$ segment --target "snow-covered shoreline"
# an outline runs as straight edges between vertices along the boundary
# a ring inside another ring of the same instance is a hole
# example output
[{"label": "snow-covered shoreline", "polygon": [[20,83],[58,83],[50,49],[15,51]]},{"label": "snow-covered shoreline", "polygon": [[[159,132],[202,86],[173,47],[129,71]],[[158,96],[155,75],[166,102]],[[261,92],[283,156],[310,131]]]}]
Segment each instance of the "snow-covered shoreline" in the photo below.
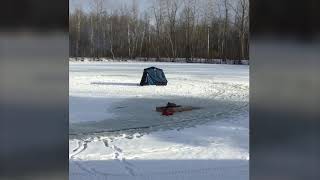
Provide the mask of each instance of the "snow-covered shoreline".
[{"label": "snow-covered shoreline", "polygon": [[177,63],[189,63],[194,64],[192,63],[211,64],[220,64],[239,65],[249,65],[249,60],[244,59],[242,60],[236,60],[228,59],[225,61],[220,60],[222,59],[208,59],[198,58],[194,58],[190,60],[186,60],[186,58],[174,58],[176,59],[168,58],[163,58],[159,59],[155,58],[144,58],[128,59],[124,59],[118,58],[114,59],[101,57],[96,59],[92,58],[84,57],[73,57],[68,59],[71,62],[144,62],[148,63],[153,62],[158,62]]}]

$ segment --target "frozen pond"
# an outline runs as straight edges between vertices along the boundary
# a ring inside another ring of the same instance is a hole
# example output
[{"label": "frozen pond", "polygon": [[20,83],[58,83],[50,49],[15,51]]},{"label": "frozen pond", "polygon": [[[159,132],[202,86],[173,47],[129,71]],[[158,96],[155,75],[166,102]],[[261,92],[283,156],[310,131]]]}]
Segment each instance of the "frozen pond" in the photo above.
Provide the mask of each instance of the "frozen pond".
[{"label": "frozen pond", "polygon": [[[105,62],[93,63],[80,63],[70,62],[70,136],[87,135],[101,133],[111,134],[116,133],[130,132],[130,133],[155,131],[161,129],[178,129],[194,126],[212,121],[217,121],[230,115],[234,115],[248,111],[248,66],[217,65],[211,64],[185,64],[163,63],[109,63]],[[142,87],[137,85],[140,81],[142,75],[143,69],[151,66],[155,66],[163,69],[168,80],[168,86],[146,86]],[[177,113],[172,116],[163,116],[158,112],[155,111],[156,106],[163,106],[168,102],[173,102],[177,104],[200,107],[201,109],[188,112]]]},{"label": "frozen pond", "polygon": [[[248,105],[249,97],[249,66],[198,64],[147,63],[75,62],[70,62],[70,114],[69,163],[71,180],[104,179],[120,180],[163,179],[198,179],[247,180],[249,176],[249,109]],[[168,80],[168,86],[138,86],[144,68],[155,66],[163,69]],[[163,106],[168,102],[173,102],[177,104],[201,107],[201,109],[186,112],[176,113],[172,116],[163,116],[155,110],[156,106]]]}]

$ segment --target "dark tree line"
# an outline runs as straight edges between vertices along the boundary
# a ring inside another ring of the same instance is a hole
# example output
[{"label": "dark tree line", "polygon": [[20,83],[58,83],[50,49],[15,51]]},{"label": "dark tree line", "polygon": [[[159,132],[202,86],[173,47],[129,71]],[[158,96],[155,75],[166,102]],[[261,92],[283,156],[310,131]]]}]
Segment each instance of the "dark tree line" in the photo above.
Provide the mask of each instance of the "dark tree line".
[{"label": "dark tree line", "polygon": [[248,59],[248,38],[249,34],[248,9],[248,0],[240,0],[236,3],[231,4],[228,0],[222,0],[218,3],[212,0],[154,0],[152,6],[143,12],[139,12],[137,1],[133,0],[133,3],[129,7],[125,6],[117,9],[109,10],[105,8],[108,2],[103,0],[92,0],[92,8],[89,12],[78,8],[71,12],[69,17],[70,39],[70,57],[93,57],[128,58],[133,59],[138,57],[151,58],[168,58],[172,59],[179,58],[185,58],[190,61],[194,58],[217,59],[232,59],[237,60]]}]

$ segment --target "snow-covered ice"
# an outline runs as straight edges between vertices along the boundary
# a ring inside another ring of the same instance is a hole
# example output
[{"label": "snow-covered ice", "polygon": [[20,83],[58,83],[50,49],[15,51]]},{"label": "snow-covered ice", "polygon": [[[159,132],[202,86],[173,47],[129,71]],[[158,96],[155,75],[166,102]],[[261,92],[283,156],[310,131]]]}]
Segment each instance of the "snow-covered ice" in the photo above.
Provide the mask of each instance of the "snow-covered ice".
[{"label": "snow-covered ice", "polygon": [[[70,138],[69,142],[70,178],[75,180],[88,179],[152,179],[170,179],[229,180],[248,180],[249,138],[248,112],[249,90],[249,66],[206,64],[152,63],[88,62],[70,62]],[[155,66],[163,69],[168,80],[168,86],[137,86],[141,78],[143,69],[151,66]],[[203,109],[180,113],[167,117],[155,111],[156,106],[164,105],[170,101],[178,104],[198,106]]]}]

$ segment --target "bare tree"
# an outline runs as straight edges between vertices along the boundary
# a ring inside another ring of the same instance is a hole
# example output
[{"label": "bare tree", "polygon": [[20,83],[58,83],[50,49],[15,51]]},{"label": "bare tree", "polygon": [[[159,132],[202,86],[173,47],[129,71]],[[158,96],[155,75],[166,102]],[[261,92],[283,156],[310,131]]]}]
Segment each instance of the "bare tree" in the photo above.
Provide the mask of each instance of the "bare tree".
[{"label": "bare tree", "polygon": [[160,59],[160,44],[162,39],[161,35],[162,31],[162,27],[164,18],[164,0],[156,0],[155,3],[152,8],[153,8],[154,17],[156,26],[156,35],[157,33],[156,42],[156,48],[157,58]]},{"label": "bare tree", "polygon": [[210,59],[210,37],[210,29],[214,28],[210,26],[212,26],[212,22],[214,18],[215,18],[213,12],[214,14],[214,1],[212,0],[206,0],[206,2],[204,4],[205,7],[203,7],[204,12],[204,16],[203,14],[205,20],[204,20],[206,25],[207,33],[207,58]]},{"label": "bare tree", "polygon": [[223,39],[221,47],[222,47],[222,60],[225,61],[226,61],[227,57],[226,53],[227,47],[227,33],[228,29],[229,13],[229,4],[228,0],[223,0],[224,9],[225,13],[223,29]]},{"label": "bare tree", "polygon": [[175,37],[176,29],[177,18],[177,14],[181,0],[166,0],[165,2],[168,21],[168,25],[169,27],[167,31],[168,40],[169,40],[171,48],[171,56],[172,58],[176,58],[176,41]]},{"label": "bare tree", "polygon": [[246,35],[248,35],[249,27],[248,17],[249,5],[248,0],[240,0],[238,3],[238,13],[240,10],[239,16],[239,20],[238,20],[240,23],[239,30],[240,46],[241,52],[240,57],[242,60],[245,56],[245,47]]}]

